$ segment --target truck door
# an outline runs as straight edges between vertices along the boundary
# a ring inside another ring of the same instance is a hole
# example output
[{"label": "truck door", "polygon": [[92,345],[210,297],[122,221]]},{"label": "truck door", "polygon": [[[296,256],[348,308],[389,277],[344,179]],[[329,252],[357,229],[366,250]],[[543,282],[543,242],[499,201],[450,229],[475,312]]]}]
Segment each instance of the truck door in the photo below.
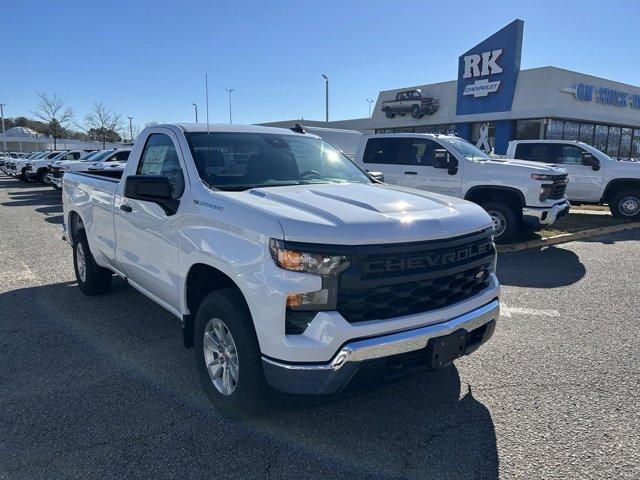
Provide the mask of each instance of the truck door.
[{"label": "truck door", "polygon": [[423,138],[405,138],[406,143],[404,149],[405,157],[402,181],[402,185],[407,187],[430,191],[447,195],[459,197],[462,183],[462,171],[464,162],[459,162],[458,170],[455,174],[451,174],[447,169],[433,168],[434,153],[436,149],[444,149],[444,147],[431,139]]},{"label": "truck door", "polygon": [[590,166],[582,165],[582,153],[587,151],[578,145],[564,144],[557,144],[558,150],[558,162],[568,171],[569,177],[569,182],[567,186],[567,195],[570,200],[594,201],[598,201],[604,176],[605,165],[600,164],[600,169],[596,171]]},{"label": "truck door", "polygon": [[[122,197],[116,198],[115,213],[116,230],[119,234],[117,249],[119,263],[132,282],[175,309],[179,307],[177,274],[179,255],[178,237],[181,225],[181,212],[183,205],[179,206],[176,214],[168,214],[156,203]],[[168,177],[172,188],[173,198],[180,199],[185,191],[185,178],[181,151],[176,136],[168,129],[159,129],[148,136],[134,175],[162,175]]]},{"label": "truck door", "polygon": [[362,166],[368,171],[378,171],[383,173],[385,182],[390,184],[401,185],[404,165],[401,164],[402,160],[402,152],[405,139],[400,137],[376,137],[367,139],[362,160]]}]

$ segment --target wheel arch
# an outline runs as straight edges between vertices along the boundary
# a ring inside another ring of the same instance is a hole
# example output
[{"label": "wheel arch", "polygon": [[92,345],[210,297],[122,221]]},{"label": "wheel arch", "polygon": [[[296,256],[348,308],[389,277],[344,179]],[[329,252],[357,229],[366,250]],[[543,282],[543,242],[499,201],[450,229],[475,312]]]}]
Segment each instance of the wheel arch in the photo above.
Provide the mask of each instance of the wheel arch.
[{"label": "wheel arch", "polygon": [[69,212],[67,226],[68,224],[68,234],[71,245],[75,245],[77,238],[77,232],[84,228],[84,224],[82,219],[80,215],[77,211],[73,210]]},{"label": "wheel arch", "polygon": [[479,204],[484,201],[491,200],[497,200],[506,201],[521,210],[526,204],[524,194],[516,188],[503,186],[475,186],[468,190],[463,199]]},{"label": "wheel arch", "polygon": [[237,289],[249,311],[250,309],[242,291],[236,282],[228,275],[219,269],[207,264],[201,263],[196,263],[191,265],[185,277],[184,292],[183,294],[188,313],[183,316],[183,340],[185,348],[192,348],[194,344],[194,322],[198,307],[205,296],[213,292],[227,288],[232,288]]},{"label": "wheel arch", "polygon": [[611,200],[611,199],[616,192],[625,189],[635,189],[640,191],[640,179],[634,178],[619,178],[612,180],[607,184],[605,188],[602,196],[600,200],[601,203],[606,203]]}]

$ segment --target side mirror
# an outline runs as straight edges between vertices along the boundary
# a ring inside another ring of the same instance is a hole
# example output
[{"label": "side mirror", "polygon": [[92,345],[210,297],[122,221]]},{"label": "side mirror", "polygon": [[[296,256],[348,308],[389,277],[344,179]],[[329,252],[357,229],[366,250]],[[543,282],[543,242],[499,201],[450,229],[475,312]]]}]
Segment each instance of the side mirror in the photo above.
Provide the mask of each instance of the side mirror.
[{"label": "side mirror", "polygon": [[600,161],[591,154],[592,153],[586,152],[582,152],[581,157],[581,164],[585,166],[590,166],[594,171],[598,171],[600,168]]},{"label": "side mirror", "polygon": [[167,215],[171,215],[176,212],[179,204],[178,200],[172,198],[172,191],[170,181],[166,176],[156,175],[134,175],[126,177],[124,185],[124,197],[144,201],[155,203],[162,207]]},{"label": "side mirror", "polygon": [[368,172],[370,176],[374,178],[375,180],[379,182],[384,183],[384,176],[382,172],[379,172],[376,171],[372,172]]},{"label": "side mirror", "polygon": [[433,167],[440,169],[447,169],[450,175],[455,175],[458,170],[458,160],[450,154],[447,150],[443,149],[435,149],[434,154]]}]

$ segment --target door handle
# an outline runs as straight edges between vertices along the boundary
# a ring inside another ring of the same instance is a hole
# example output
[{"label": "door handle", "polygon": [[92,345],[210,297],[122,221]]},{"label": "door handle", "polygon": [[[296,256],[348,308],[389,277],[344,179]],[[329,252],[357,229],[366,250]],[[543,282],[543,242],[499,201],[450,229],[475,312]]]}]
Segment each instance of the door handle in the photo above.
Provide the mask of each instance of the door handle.
[{"label": "door handle", "polygon": [[419,174],[415,171],[405,171],[404,174],[411,175],[416,175]]},{"label": "door handle", "polygon": [[126,204],[121,204],[120,209],[121,210],[125,212],[132,212],[132,207]]}]

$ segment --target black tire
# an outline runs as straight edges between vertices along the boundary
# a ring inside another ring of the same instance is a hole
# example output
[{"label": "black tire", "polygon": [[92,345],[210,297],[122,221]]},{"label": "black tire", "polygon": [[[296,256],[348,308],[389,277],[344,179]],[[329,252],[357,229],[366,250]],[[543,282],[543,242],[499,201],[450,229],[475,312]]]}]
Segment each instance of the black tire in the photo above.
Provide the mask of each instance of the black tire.
[{"label": "black tire", "polygon": [[[250,312],[240,292],[234,287],[213,292],[204,297],[199,307],[194,326],[194,350],[196,366],[204,391],[213,405],[226,416],[237,419],[245,419],[257,416],[265,412],[271,403],[272,391],[266,381],[262,366],[262,357]],[[210,321],[215,319],[221,320],[231,335],[237,351],[238,377],[233,391],[229,394],[224,394],[215,386],[205,361],[205,330]]]},{"label": "black tire", "polygon": [[[80,230],[75,234],[76,240],[73,247],[73,257],[74,269],[78,285],[81,291],[87,295],[93,295],[105,293],[110,290],[113,273],[108,269],[99,266],[95,262],[90,250],[84,230]],[[84,279],[79,268],[80,263],[79,256],[79,252],[83,253],[85,266]]]},{"label": "black tire", "polygon": [[37,177],[37,181],[41,184],[46,185],[47,183],[46,178],[47,172],[48,171],[44,169],[40,171],[39,170]]},{"label": "black tire", "polygon": [[609,202],[609,207],[612,215],[618,218],[623,218],[633,220],[640,220],[640,190],[623,190],[614,194]]},{"label": "black tire", "polygon": [[417,105],[413,105],[411,109],[411,114],[413,118],[420,118],[420,107]]},{"label": "black tire", "polygon": [[386,107],[384,110],[387,118],[394,118],[396,114],[394,112],[393,113],[389,107]]},{"label": "black tire", "polygon": [[[520,225],[518,216],[512,207],[507,203],[497,200],[488,200],[480,204],[492,218],[496,227],[495,242],[498,244],[504,244],[513,241],[519,229]],[[501,222],[501,227],[497,226],[496,222],[499,218]]]}]

